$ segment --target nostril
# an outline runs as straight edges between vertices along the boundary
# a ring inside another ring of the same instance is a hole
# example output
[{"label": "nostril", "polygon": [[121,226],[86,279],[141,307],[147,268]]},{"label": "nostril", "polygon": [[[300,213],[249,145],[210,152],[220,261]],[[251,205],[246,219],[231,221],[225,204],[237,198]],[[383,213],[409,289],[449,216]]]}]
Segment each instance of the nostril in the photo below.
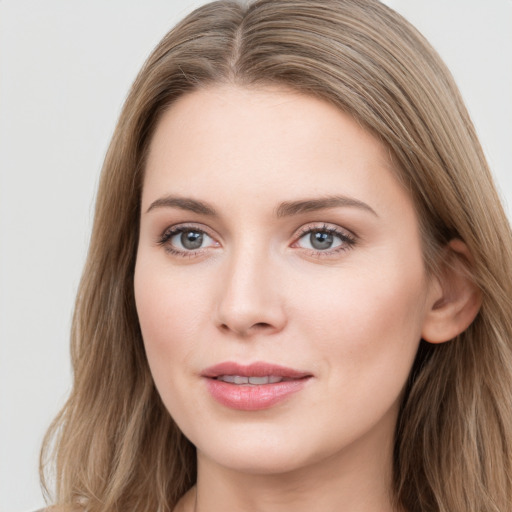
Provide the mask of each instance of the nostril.
[{"label": "nostril", "polygon": [[270,324],[262,322],[260,322],[255,324],[251,327],[254,329],[259,329],[257,330],[264,329],[271,327]]},{"label": "nostril", "polygon": [[233,331],[242,336],[247,336],[251,334],[256,332],[268,330],[272,328],[271,324],[264,322],[259,322],[246,327],[231,325],[231,326],[225,323],[220,324],[220,329],[225,332]]}]

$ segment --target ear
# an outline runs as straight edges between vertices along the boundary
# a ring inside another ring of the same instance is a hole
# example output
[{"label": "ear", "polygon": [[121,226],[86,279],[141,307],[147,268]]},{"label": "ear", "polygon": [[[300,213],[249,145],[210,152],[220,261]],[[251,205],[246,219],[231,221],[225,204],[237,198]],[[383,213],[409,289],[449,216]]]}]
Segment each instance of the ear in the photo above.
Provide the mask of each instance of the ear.
[{"label": "ear", "polygon": [[451,340],[468,328],[475,318],[481,306],[482,299],[480,290],[471,278],[470,270],[472,263],[472,258],[465,243],[455,238],[445,247],[445,256],[441,264],[441,274],[434,278],[430,288],[428,308],[422,330],[422,338],[431,343],[441,343]]}]

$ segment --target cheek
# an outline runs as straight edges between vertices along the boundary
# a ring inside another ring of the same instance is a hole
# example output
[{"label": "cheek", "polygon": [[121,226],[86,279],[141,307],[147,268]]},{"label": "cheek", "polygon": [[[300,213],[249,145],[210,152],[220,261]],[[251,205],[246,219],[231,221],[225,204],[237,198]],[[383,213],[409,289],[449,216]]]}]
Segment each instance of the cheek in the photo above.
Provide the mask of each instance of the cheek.
[{"label": "cheek", "polygon": [[169,272],[168,268],[160,268],[154,264],[146,264],[142,258],[137,261],[134,280],[136,307],[148,361],[157,387],[161,387],[163,381],[169,379],[172,369],[178,366],[184,367],[197,349],[198,339],[197,333],[207,316],[204,305],[203,294],[198,292],[190,283],[183,283]]},{"label": "cheek", "polygon": [[164,264],[159,269],[155,262],[145,264],[141,257],[137,262],[134,279],[136,307],[148,362],[155,386],[166,408],[180,424],[185,424],[190,415],[187,411],[200,407],[193,393],[185,393],[187,384],[183,377],[183,370],[192,367],[198,351],[200,351],[198,331],[206,316],[201,294],[189,284],[181,282],[177,276],[172,276]]},{"label": "cheek", "polygon": [[336,443],[342,431],[346,439],[355,439],[362,430],[369,430],[387,416],[392,426],[396,418],[400,398],[411,369],[420,341],[423,312],[423,299],[422,272],[415,272],[406,276],[397,268],[388,268],[386,274],[381,266],[378,272],[355,275],[351,272],[323,283],[318,280],[312,289],[303,284],[302,302],[294,304],[298,311],[302,311],[297,331],[307,343],[304,348],[313,355],[326,390],[325,395],[331,408],[342,413],[336,414],[330,408],[326,410],[324,400],[316,401],[308,412],[311,416],[319,418],[325,417],[325,438]]},{"label": "cheek", "polygon": [[356,379],[364,372],[388,371],[393,368],[401,372],[401,377],[408,374],[420,340],[425,306],[425,285],[422,264],[413,265],[388,265],[366,266],[364,274],[354,268],[334,273],[327,279],[314,280],[308,279],[301,283],[302,294],[298,294],[295,308],[301,321],[300,330],[315,342],[316,349],[328,355],[326,364],[334,371],[336,366],[343,368],[344,377]]}]

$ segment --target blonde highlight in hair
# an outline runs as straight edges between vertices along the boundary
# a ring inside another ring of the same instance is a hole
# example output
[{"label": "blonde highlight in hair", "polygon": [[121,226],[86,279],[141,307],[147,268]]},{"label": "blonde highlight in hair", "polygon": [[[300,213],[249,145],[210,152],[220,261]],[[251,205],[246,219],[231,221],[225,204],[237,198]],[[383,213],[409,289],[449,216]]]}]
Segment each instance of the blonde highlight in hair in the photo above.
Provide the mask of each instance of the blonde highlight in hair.
[{"label": "blonde highlight in hair", "polygon": [[505,512],[512,507],[512,235],[470,119],[452,77],[434,50],[408,22],[376,0],[260,0],[245,6],[229,1],[214,2],[198,9],[181,22],[158,45],[139,74],[126,101],[104,163],[99,189],[89,252],[77,298],[72,331],[72,357],[74,384],[70,397],[48,431],[41,456],[42,479],[45,484],[44,469],[53,467],[56,510],[168,512],[196,480],[195,449],[179,430],[160,400],[148,367],[135,308],[133,284],[145,158],[151,136],[163,112],[180,96],[212,84],[231,83],[247,87],[276,85],[321,98],[348,113],[386,144],[396,164],[397,176],[413,197],[423,233],[425,263],[429,273],[439,273],[442,250],[453,237],[465,241],[472,258],[466,269],[482,293],[482,308],[472,325],[455,340],[436,346],[422,341],[405,393],[396,430],[393,490],[398,510],[432,512]]}]

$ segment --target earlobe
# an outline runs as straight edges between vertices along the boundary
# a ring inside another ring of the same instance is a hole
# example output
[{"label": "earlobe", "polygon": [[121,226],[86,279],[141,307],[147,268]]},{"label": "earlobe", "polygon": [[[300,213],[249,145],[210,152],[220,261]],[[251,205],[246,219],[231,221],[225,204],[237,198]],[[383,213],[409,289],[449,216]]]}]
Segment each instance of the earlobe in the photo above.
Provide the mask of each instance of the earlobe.
[{"label": "earlobe", "polygon": [[471,256],[467,247],[461,240],[453,239],[446,247],[445,259],[441,263],[442,269],[441,274],[435,278],[436,282],[432,284],[429,308],[426,315],[422,332],[422,338],[431,343],[441,343],[451,340],[468,328],[478,314],[482,302],[481,292],[471,277],[470,267],[472,263]]}]

